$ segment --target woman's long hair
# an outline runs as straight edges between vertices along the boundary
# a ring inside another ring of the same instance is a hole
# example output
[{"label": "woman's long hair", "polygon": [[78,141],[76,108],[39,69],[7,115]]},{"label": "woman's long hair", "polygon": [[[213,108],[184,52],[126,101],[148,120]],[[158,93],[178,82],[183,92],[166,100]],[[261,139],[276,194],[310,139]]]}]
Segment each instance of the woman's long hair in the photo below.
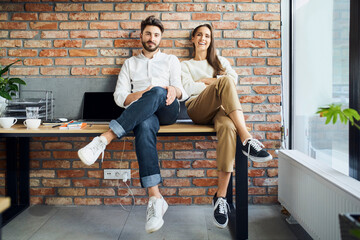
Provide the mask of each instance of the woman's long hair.
[{"label": "woman's long hair", "polygon": [[[206,59],[209,64],[213,67],[214,71],[213,77],[216,78],[217,75],[223,75],[225,72],[225,70],[221,64],[219,59],[216,53],[216,50],[214,42],[214,36],[212,27],[208,24],[201,24],[194,29],[192,33],[192,37],[194,37],[197,31],[200,27],[205,27],[209,28],[211,34],[210,39],[211,37],[211,41],[209,46],[207,50],[207,54]],[[194,51],[195,49],[195,45],[193,45]]]}]

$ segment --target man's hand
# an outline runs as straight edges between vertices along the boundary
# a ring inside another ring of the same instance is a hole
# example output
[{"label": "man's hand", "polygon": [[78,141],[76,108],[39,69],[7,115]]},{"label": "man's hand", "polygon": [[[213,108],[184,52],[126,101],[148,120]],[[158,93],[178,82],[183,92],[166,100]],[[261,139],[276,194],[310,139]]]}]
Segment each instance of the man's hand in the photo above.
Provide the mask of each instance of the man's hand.
[{"label": "man's hand", "polygon": [[177,92],[175,87],[171,86],[167,86],[163,87],[167,90],[167,94],[166,105],[168,105],[172,104],[174,100],[175,100],[177,96]]},{"label": "man's hand", "polygon": [[218,79],[216,78],[204,78],[198,81],[205,83],[206,86],[210,85]]}]

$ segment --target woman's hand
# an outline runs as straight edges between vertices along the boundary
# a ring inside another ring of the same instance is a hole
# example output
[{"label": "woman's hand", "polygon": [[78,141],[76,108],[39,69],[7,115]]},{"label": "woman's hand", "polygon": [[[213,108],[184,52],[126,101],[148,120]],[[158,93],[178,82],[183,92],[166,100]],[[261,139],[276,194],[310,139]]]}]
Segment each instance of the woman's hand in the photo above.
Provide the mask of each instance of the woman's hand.
[{"label": "woman's hand", "polygon": [[218,79],[216,78],[204,78],[198,81],[205,83],[206,86],[210,85],[216,81]]}]

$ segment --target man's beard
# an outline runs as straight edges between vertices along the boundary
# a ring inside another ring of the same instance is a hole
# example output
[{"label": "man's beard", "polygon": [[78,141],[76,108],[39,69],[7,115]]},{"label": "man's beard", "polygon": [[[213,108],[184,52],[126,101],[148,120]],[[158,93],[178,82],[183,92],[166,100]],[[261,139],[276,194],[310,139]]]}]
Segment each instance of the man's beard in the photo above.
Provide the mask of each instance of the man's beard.
[{"label": "man's beard", "polygon": [[[149,52],[153,52],[157,50],[159,47],[160,46],[155,44],[155,47],[154,48],[150,48],[145,44],[147,43],[143,41],[142,40],[142,44],[145,50]],[[148,43],[151,43],[151,41],[146,42]]]}]

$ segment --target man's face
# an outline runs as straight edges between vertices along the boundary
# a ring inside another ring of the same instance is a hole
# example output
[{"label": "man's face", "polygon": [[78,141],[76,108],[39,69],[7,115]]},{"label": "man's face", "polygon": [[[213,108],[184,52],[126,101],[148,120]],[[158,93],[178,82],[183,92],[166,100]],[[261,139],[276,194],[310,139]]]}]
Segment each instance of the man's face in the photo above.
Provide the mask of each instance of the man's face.
[{"label": "man's face", "polygon": [[145,50],[149,52],[153,52],[157,50],[161,41],[161,38],[162,36],[160,28],[156,26],[149,25],[145,27],[145,28],[140,36],[142,44]]}]

